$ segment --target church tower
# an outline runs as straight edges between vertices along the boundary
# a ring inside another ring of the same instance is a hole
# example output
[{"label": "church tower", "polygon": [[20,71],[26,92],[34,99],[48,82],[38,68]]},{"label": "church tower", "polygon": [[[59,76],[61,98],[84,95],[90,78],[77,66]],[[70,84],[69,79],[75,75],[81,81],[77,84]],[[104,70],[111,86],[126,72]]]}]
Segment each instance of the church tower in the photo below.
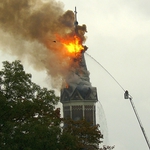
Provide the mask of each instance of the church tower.
[{"label": "church tower", "polygon": [[[97,91],[96,87],[92,87],[89,77],[89,72],[88,72],[84,56],[86,49],[87,49],[85,45],[84,50],[83,49],[80,53],[76,53],[74,60],[71,62],[73,63],[70,72],[66,78],[66,81],[67,85],[63,88],[61,90],[61,96],[60,100],[63,106],[63,110],[64,118],[72,118],[73,120],[77,120],[84,119],[89,122],[91,122],[94,126],[96,123],[96,102],[98,101],[97,96]],[[75,9],[75,33],[78,34],[78,25],[77,18],[76,13],[77,15],[76,8]]]}]

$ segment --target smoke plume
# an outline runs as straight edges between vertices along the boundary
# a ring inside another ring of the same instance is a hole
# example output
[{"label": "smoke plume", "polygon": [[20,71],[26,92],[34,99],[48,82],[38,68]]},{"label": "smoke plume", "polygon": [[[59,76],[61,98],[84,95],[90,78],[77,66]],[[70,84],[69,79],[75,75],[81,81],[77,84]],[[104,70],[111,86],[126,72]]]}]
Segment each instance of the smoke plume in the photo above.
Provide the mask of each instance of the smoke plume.
[{"label": "smoke plume", "polygon": [[[70,35],[74,32],[74,13],[71,11],[63,11],[63,3],[52,0],[0,0],[0,49],[12,55],[16,55],[18,59],[28,61],[35,69],[40,70],[47,70],[47,72],[51,77],[53,82],[53,86],[60,85],[60,79],[67,77],[67,72],[70,66],[70,59],[65,57],[65,51],[63,45],[56,40],[57,35],[64,37]],[[79,35],[83,42],[85,39],[84,34],[86,31],[86,26],[84,25],[78,27]]]}]

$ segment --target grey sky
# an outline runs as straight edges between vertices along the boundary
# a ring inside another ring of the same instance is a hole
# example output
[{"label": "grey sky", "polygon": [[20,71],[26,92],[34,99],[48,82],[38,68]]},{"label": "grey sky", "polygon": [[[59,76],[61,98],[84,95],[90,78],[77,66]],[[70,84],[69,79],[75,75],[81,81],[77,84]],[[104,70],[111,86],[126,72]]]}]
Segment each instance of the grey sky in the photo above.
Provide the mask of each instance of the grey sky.
[{"label": "grey sky", "polygon": [[[128,1],[130,0],[93,0],[86,1],[84,0],[80,1],[78,0],[74,1],[64,0],[65,5],[65,9],[72,9],[77,5],[78,13],[78,21],[80,24],[85,23],[88,31],[86,44],[89,48],[87,52],[93,56],[98,61],[111,73],[124,89],[128,89],[133,98],[133,100],[149,140],[150,138],[150,129],[149,125],[150,121],[149,117],[150,113],[150,98],[149,94],[150,84],[150,70],[149,72],[150,64],[150,1],[146,0]],[[133,110],[129,101],[123,99],[123,91],[104,70],[88,57],[86,57],[88,67],[91,74],[91,79],[92,85],[98,87],[98,95],[104,110],[107,122],[109,137],[109,141],[111,145],[116,145],[116,150],[135,150],[148,149],[148,148],[137,121],[134,114]]]},{"label": "grey sky", "polygon": [[[150,138],[150,63],[150,1],[146,0],[137,0],[135,1],[125,0],[73,0],[63,0],[65,10],[69,9],[74,11],[74,7],[77,6],[79,24],[87,24],[87,40],[85,44],[88,46],[88,53],[104,66],[115,78],[121,85],[124,89],[128,89],[129,93],[133,96],[133,100],[149,140]],[[129,100],[125,100],[123,97],[124,92],[117,84],[99,65],[86,55],[86,60],[88,69],[90,72],[90,79],[93,86],[97,87],[98,93],[98,97],[103,107],[107,123],[110,145],[115,145],[115,150],[145,150],[149,148],[146,143],[139,126]],[[47,83],[48,79],[46,76],[45,72],[40,72],[37,77],[37,72],[33,71],[29,64],[27,62],[25,65],[27,71],[33,73],[34,81],[42,85],[49,87]],[[1,54],[1,60],[14,60],[11,56]]]}]

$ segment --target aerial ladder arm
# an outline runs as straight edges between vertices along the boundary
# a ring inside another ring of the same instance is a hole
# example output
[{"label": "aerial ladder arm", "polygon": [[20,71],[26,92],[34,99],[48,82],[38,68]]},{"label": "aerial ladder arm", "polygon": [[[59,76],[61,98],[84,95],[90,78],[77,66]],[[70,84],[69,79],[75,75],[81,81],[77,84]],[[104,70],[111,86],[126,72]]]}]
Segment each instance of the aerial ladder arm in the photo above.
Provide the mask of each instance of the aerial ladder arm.
[{"label": "aerial ladder arm", "polygon": [[124,94],[124,98],[127,99],[129,99],[135,114],[141,129],[147,144],[149,148],[149,150],[150,150],[150,144],[146,135],[146,133],[142,124],[139,117],[134,104],[132,98],[132,96],[130,96],[128,91],[126,90]]}]

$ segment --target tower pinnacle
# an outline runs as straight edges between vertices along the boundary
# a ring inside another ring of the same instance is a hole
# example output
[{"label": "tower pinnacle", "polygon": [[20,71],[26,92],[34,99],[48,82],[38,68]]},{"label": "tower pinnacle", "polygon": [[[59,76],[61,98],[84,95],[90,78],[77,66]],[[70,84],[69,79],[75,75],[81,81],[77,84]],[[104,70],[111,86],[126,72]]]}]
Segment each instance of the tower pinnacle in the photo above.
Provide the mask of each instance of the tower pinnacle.
[{"label": "tower pinnacle", "polygon": [[75,8],[75,12],[74,10],[75,16],[75,23],[74,21],[75,28],[75,32],[77,29],[78,23],[77,19],[77,15],[76,6]]}]

